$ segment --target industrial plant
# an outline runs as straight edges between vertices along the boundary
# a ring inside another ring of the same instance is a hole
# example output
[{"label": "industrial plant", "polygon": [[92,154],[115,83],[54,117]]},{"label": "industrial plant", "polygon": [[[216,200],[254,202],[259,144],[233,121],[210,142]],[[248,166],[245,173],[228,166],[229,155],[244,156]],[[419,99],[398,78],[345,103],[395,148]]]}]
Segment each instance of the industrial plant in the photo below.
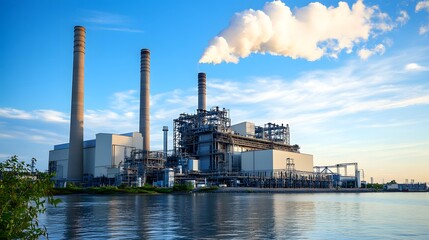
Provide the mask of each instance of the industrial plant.
[{"label": "industrial plant", "polygon": [[[357,163],[339,164],[331,166],[314,166],[312,155],[301,153],[298,145],[290,143],[290,130],[288,124],[271,122],[258,126],[251,122],[232,124],[229,109],[217,107],[206,108],[206,85],[207,77],[205,73],[198,73],[198,101],[196,113],[183,113],[173,120],[173,148],[168,150],[168,126],[155,130],[164,132],[164,146],[162,150],[154,151],[150,149],[150,49],[141,49],[139,131],[125,134],[97,133],[95,139],[83,141],[84,121],[84,87],[85,28],[77,25],[74,30],[73,81],[72,90],[70,131],[70,143],[56,145],[49,153],[49,171],[55,174],[54,180],[57,186],[63,186],[68,182],[80,183],[85,186],[116,185],[141,186],[147,184],[162,187],[171,187],[175,184],[191,184],[196,187],[212,185],[278,188],[313,188],[360,187],[360,172]],[[353,166],[352,174],[347,174],[347,166]]]}]

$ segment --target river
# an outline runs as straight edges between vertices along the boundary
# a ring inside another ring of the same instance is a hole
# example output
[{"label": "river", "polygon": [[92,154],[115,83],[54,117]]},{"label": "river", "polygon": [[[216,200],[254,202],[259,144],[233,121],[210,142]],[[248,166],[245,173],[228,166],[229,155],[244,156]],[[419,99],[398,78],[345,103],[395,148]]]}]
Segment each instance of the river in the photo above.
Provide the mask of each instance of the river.
[{"label": "river", "polygon": [[139,195],[128,194],[120,195],[74,195],[58,196],[63,200],[56,208],[48,206],[46,213],[39,217],[40,223],[47,227],[50,239],[429,239],[429,193],[327,193],[307,194],[257,193],[212,193]]}]

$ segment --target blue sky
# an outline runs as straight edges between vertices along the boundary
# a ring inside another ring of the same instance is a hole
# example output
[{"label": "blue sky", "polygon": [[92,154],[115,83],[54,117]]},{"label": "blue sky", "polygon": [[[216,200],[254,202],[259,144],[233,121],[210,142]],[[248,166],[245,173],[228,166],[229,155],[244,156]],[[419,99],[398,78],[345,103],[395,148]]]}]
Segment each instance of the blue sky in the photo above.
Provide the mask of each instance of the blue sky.
[{"label": "blue sky", "polygon": [[[139,79],[140,49],[148,47],[151,51],[151,121],[152,149],[162,149],[162,125],[172,127],[172,120],[184,112],[194,112],[197,104],[197,72],[207,72],[207,105],[224,107],[230,110],[232,122],[250,121],[260,125],[269,122],[291,124],[291,143],[301,145],[301,152],[313,154],[315,166],[356,161],[365,172],[365,181],[373,177],[376,182],[411,179],[429,183],[429,1],[350,1],[340,4],[336,1],[323,1],[311,4],[307,1],[266,2],[260,1],[24,1],[1,0],[0,5],[0,26],[2,34],[0,41],[0,159],[4,160],[13,154],[28,162],[33,156],[38,159],[37,168],[47,169],[48,153],[53,145],[68,142],[72,71],[73,29],[75,25],[85,26],[87,31],[85,63],[85,139],[93,139],[98,132],[123,133],[138,130]],[[168,145],[172,146],[172,131]]]}]

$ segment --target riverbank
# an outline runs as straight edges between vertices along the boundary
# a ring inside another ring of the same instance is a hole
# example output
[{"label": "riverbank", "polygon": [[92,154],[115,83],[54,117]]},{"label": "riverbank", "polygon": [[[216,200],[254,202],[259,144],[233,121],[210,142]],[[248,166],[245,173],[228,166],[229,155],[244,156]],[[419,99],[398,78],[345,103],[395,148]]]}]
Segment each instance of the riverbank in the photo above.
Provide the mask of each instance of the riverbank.
[{"label": "riverbank", "polygon": [[52,194],[55,195],[83,194],[150,194],[171,193],[175,191],[179,192],[184,190],[179,189],[169,188],[156,188],[151,186],[137,187],[117,187],[113,186],[97,187],[91,187],[85,188],[72,186],[74,187],[60,188],[56,188],[52,189]]},{"label": "riverbank", "polygon": [[53,189],[52,193],[55,195],[82,194],[155,194],[178,193],[205,193],[209,192],[214,193],[287,193],[355,193],[378,192],[374,189],[356,189],[352,188],[336,189],[312,188],[266,188],[244,187],[211,187],[192,189],[180,185],[173,188],[162,188],[149,186],[139,187],[116,187],[112,186],[100,187],[93,187],[85,188],[79,187],[57,188]]},{"label": "riverbank", "polygon": [[326,189],[328,188],[263,188],[243,187],[229,187],[225,188],[219,188],[210,192],[217,193],[359,193],[374,192],[378,192],[374,189],[368,189],[344,188],[338,189],[332,188]]}]

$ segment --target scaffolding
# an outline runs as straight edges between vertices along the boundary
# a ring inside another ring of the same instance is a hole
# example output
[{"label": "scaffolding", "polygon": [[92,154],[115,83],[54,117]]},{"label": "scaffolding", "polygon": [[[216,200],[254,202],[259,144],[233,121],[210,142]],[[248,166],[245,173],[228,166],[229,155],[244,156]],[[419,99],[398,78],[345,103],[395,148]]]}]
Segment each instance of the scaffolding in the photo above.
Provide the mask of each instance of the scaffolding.
[{"label": "scaffolding", "polygon": [[[361,186],[361,180],[360,173],[361,173],[358,168],[358,163],[356,162],[352,162],[354,163],[341,163],[333,165],[323,166],[315,166],[313,167],[316,173],[324,174],[328,174],[332,175],[334,184],[337,187],[350,187],[350,184],[351,185],[356,188],[360,188]],[[354,167],[353,175],[349,175],[348,171],[348,167],[351,167],[349,166]]]},{"label": "scaffolding", "polygon": [[156,177],[158,172],[165,168],[165,159],[164,152],[154,151],[146,152],[142,150],[137,149],[133,149],[131,152],[130,157],[126,157],[121,171],[120,179],[120,183],[125,184],[129,186],[135,186],[144,185],[147,181],[149,179]]},{"label": "scaffolding", "polygon": [[270,123],[264,125],[264,127],[257,127],[256,132],[256,136],[252,137],[242,136],[232,133],[231,128],[231,120],[229,116],[229,109],[214,107],[209,110],[203,110],[199,109],[196,114],[180,114],[179,118],[173,120],[173,142],[174,156],[178,158],[191,158],[200,160],[203,164],[203,171],[212,172],[231,172],[233,168],[234,147],[238,146],[246,149],[246,151],[251,150],[257,150],[274,149],[299,153],[299,145],[289,145],[290,139],[289,125],[281,125]]},{"label": "scaffolding", "polygon": [[258,126],[255,127],[255,137],[259,139],[263,139],[285,144],[290,146],[290,136],[289,125],[284,126],[283,124],[279,125],[274,123],[268,123],[263,126],[264,127]]}]

